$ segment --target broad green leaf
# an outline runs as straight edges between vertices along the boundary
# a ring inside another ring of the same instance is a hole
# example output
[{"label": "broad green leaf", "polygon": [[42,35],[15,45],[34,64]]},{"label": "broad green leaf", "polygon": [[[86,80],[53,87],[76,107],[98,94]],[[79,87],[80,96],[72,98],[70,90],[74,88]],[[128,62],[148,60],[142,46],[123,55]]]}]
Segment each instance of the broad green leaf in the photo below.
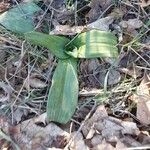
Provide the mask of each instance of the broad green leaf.
[{"label": "broad green leaf", "polygon": [[23,3],[25,4],[20,4],[13,8],[7,11],[0,15],[0,24],[2,25],[7,29],[13,32],[18,33],[24,33],[29,32],[34,30],[34,26],[33,19],[34,13],[35,13],[41,10],[36,4],[32,3]]},{"label": "broad green leaf", "polygon": [[64,37],[52,35],[50,35],[38,32],[32,31],[34,32],[25,33],[25,39],[33,43],[34,44],[41,46],[43,46],[49,49],[50,51],[51,52],[56,56],[59,58],[64,59],[69,57],[64,51],[65,46],[70,40]]},{"label": "broad green leaf", "polygon": [[102,43],[114,45],[117,45],[117,38],[110,32],[103,31],[97,30],[93,30],[86,32],[82,33],[73,40],[71,44],[77,46],[78,48],[83,45],[90,43]]},{"label": "broad green leaf", "polygon": [[57,67],[55,71],[52,80],[52,84],[49,93],[48,97],[47,110],[47,114],[49,121],[53,121],[65,124],[66,123],[70,120],[76,108],[78,97],[78,88],[77,69],[77,62],[75,59],[71,58],[69,59],[63,60],[59,60]]},{"label": "broad green leaf", "polygon": [[65,49],[67,49],[66,53],[76,58],[88,58],[105,57],[117,57],[118,55],[118,50],[116,46],[117,44],[117,39],[112,33],[103,31],[95,30],[91,30],[91,31],[83,33],[82,33],[78,36],[71,42],[66,46],[67,48]]},{"label": "broad green leaf", "polygon": [[97,43],[87,43],[87,44],[80,46],[78,49],[76,48],[75,47],[73,51],[67,51],[66,53],[71,56],[75,58],[90,58],[105,57],[112,57],[114,58],[118,56],[118,51],[117,47],[107,44]]}]

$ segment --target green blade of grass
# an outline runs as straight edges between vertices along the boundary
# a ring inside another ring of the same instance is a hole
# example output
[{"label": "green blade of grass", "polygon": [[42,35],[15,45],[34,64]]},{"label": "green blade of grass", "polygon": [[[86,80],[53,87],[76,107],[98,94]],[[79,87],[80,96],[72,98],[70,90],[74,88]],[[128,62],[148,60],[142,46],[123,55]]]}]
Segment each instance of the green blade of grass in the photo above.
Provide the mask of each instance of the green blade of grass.
[{"label": "green blade of grass", "polygon": [[51,53],[52,53],[57,57],[63,59],[65,59],[69,57],[69,55],[67,55],[64,51],[65,46],[70,40],[64,37],[52,35],[44,34],[45,33],[35,32],[36,31],[32,32],[26,33],[25,34],[24,33],[25,37],[26,40],[31,42],[36,45],[43,46],[49,49]]},{"label": "green blade of grass", "polygon": [[71,58],[72,59],[60,60],[59,61],[57,67],[55,71],[52,80],[52,84],[49,93],[48,97],[47,110],[48,121],[53,121],[65,124],[66,123],[70,120],[76,108],[78,97],[78,92],[79,86],[78,88],[77,69],[77,62],[75,59]]}]

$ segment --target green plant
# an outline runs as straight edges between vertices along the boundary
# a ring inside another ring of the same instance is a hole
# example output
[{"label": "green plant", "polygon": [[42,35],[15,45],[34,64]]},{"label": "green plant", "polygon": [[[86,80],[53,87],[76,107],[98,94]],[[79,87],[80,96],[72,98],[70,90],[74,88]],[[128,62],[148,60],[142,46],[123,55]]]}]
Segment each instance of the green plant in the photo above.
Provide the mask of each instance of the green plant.
[{"label": "green plant", "polygon": [[34,13],[40,11],[40,7],[34,3],[30,2],[28,3],[23,3],[18,6],[20,7],[15,7],[4,13],[0,15],[0,22],[4,27],[13,32],[18,33],[25,36],[25,39],[37,45],[43,46],[49,49],[55,56],[59,58],[58,64],[54,73],[51,86],[48,97],[47,110],[47,116],[50,121],[55,121],[61,123],[67,123],[71,118],[76,108],[77,103],[78,99],[78,92],[79,86],[77,78],[77,60],[80,58],[87,58],[112,57],[114,58],[118,56],[118,50],[116,46],[117,44],[117,39],[112,33],[98,30],[93,30],[86,32],[80,34],[71,40],[65,37],[45,34],[33,31],[34,29],[34,24],[33,19]]},{"label": "green plant", "polygon": [[52,35],[49,35],[37,32],[33,32],[25,33],[25,39],[37,45],[43,46],[49,49],[51,53],[52,53],[57,57],[59,58],[58,64],[54,73],[52,80],[52,84],[49,92],[47,106],[47,114],[49,121],[53,121],[61,123],[67,123],[71,118],[76,108],[77,103],[78,99],[78,94],[79,86],[77,76],[77,59],[80,58],[91,58],[108,57],[112,57],[114,58],[118,56],[118,50],[116,46],[117,43],[117,39],[112,33],[103,31],[96,30],[92,30],[87,32],[82,33],[70,41],[69,39],[64,37]]}]

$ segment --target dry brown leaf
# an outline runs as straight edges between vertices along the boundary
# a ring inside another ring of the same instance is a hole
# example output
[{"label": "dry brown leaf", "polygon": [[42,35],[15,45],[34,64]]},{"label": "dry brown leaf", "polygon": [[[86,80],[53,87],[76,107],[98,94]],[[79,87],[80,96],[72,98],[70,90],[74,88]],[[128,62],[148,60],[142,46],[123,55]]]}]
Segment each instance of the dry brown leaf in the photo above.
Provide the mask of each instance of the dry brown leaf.
[{"label": "dry brown leaf", "polygon": [[100,144],[94,147],[92,150],[115,150],[115,149],[112,145],[108,143],[104,140],[103,140],[102,144]]},{"label": "dry brown leaf", "polygon": [[137,88],[137,94],[140,95],[144,95],[142,96],[146,95],[150,95],[150,80],[148,74],[144,74],[146,75],[143,77],[143,79],[140,84]]},{"label": "dry brown leaf", "polygon": [[79,132],[73,132],[72,135],[72,137],[76,137],[73,139],[73,141],[70,146],[69,149],[72,150],[89,150],[89,148],[85,145],[82,134]]},{"label": "dry brown leaf", "polygon": [[[125,137],[130,135],[133,136],[138,136],[140,133],[139,129],[137,127],[136,123],[127,121],[123,121],[119,119],[112,117],[108,116],[106,110],[104,106],[102,105],[103,106],[99,106],[96,111],[93,115],[85,124],[82,129],[82,131],[85,137],[88,138],[86,137],[92,138],[91,141],[91,143],[94,147],[102,144],[102,139],[105,139],[106,141],[106,142],[113,143],[117,143],[118,139],[122,139],[125,140]],[[126,145],[120,144],[120,146],[125,147],[126,147]],[[119,142],[122,143],[122,141]],[[107,145],[109,143],[105,144]]]},{"label": "dry brown leaf", "polygon": [[5,68],[4,68],[0,66],[0,80],[4,80],[5,78]]},{"label": "dry brown leaf", "polygon": [[[0,48],[0,63],[1,63],[5,60],[6,52],[5,50]],[[1,45],[0,44],[0,46],[1,46]]]},{"label": "dry brown leaf", "polygon": [[97,59],[92,59],[88,61],[88,72],[91,73],[92,71],[92,74],[95,70],[96,72],[96,70],[100,65],[99,60]]},{"label": "dry brown leaf", "polygon": [[0,1],[0,13],[1,13],[7,10],[10,6],[11,5],[7,2],[2,1],[1,3]]},{"label": "dry brown leaf", "polygon": [[85,26],[75,26],[71,27],[68,25],[56,25],[54,30],[53,30],[49,33],[52,35],[76,35],[77,33],[81,33],[85,28]]},{"label": "dry brown leaf", "polygon": [[[36,124],[40,124],[39,119],[43,117],[39,116],[39,117],[27,120],[23,122],[16,126],[17,127],[20,129],[20,133],[15,135],[14,136],[14,137],[18,144],[21,148],[22,150],[31,149],[36,150],[37,147],[39,147],[39,150],[42,150],[43,147],[48,147],[52,146],[53,142],[56,142],[57,138],[60,137],[69,138],[69,134],[61,129],[53,123],[49,123],[47,126],[43,127],[42,127]],[[37,121],[39,122],[36,122]]]},{"label": "dry brown leaf", "polygon": [[[11,87],[3,82],[0,82],[0,102],[10,101],[10,98],[12,91]],[[1,89],[2,89],[2,90],[1,91]]]},{"label": "dry brown leaf", "polygon": [[98,29],[104,31],[108,31],[109,29],[109,25],[113,23],[114,19],[114,16],[109,16],[104,18],[103,18],[96,20],[96,21],[89,24],[87,26],[88,29]]},{"label": "dry brown leaf", "polygon": [[48,85],[39,78],[34,75],[32,75],[27,79],[26,80],[25,85],[24,85],[27,90],[29,90],[30,86],[32,88],[44,88]]},{"label": "dry brown leaf", "polygon": [[93,96],[94,96],[98,94],[103,93],[103,90],[97,89],[87,89],[89,90],[81,89],[83,90],[79,91],[79,96],[83,96],[87,97],[90,96],[88,97]]},{"label": "dry brown leaf", "polygon": [[[120,139],[120,141],[126,145],[128,147],[137,147],[142,146],[140,143],[130,136],[126,136]],[[127,147],[127,149],[128,149],[128,148]]]},{"label": "dry brown leaf", "polygon": [[39,116],[35,118],[33,118],[34,122],[38,123],[39,122],[44,124],[45,125],[46,125],[47,119],[47,113],[44,113]]},{"label": "dry brown leaf", "polygon": [[122,21],[120,22],[120,26],[122,26],[122,28],[126,28],[127,29],[127,33],[128,31],[131,35],[136,36],[134,35],[138,34],[136,30],[137,29],[141,28],[143,26],[143,22],[137,18],[133,19],[130,19],[126,21]]},{"label": "dry brown leaf", "polygon": [[[9,137],[12,139],[12,136],[19,133],[20,132],[18,127],[13,126],[7,118],[3,116],[0,116],[0,128],[2,131],[3,132]],[[10,148],[11,150],[12,143],[11,143],[7,141],[5,140],[7,139],[3,139],[5,138],[0,136],[0,149],[3,150],[5,149],[3,148]]]},{"label": "dry brown leaf", "polygon": [[134,64],[133,65],[127,68],[120,68],[119,70],[124,73],[134,78],[135,79],[136,79],[141,76],[142,72],[143,71]]},{"label": "dry brown leaf", "polygon": [[99,80],[102,85],[104,85],[105,77],[106,79],[107,78],[107,86],[108,84],[109,86],[112,85],[119,83],[121,79],[121,75],[120,72],[116,71],[118,70],[112,69],[111,69],[108,74],[108,79],[107,77],[107,73],[106,70],[105,70],[101,72],[100,71]]},{"label": "dry brown leaf", "polygon": [[82,131],[85,137],[87,136],[94,123],[97,123],[98,121],[103,119],[104,118],[108,117],[107,111],[106,110],[104,106],[105,105],[100,105],[100,107],[99,105],[97,109],[91,118],[86,122],[85,126],[83,126]]},{"label": "dry brown leaf", "polygon": [[150,96],[142,95],[143,96],[138,96],[136,97],[138,101],[137,106],[137,111],[136,116],[140,121],[142,123],[148,125],[150,124]]},{"label": "dry brown leaf", "polygon": [[28,110],[27,109],[17,108],[13,113],[13,119],[14,123],[18,123],[17,124],[21,121],[23,116],[27,116],[28,112]]},{"label": "dry brown leaf", "polygon": [[102,144],[103,138],[100,134],[95,134],[91,140],[91,143],[93,147],[98,146],[96,145]]},{"label": "dry brown leaf", "polygon": [[90,23],[96,20],[97,20],[104,10],[108,8],[112,3],[112,1],[110,0],[91,0],[91,1],[90,5],[91,9],[87,15],[88,18]]},{"label": "dry brown leaf", "polygon": [[148,7],[150,4],[150,0],[141,0],[140,6],[143,7]]}]

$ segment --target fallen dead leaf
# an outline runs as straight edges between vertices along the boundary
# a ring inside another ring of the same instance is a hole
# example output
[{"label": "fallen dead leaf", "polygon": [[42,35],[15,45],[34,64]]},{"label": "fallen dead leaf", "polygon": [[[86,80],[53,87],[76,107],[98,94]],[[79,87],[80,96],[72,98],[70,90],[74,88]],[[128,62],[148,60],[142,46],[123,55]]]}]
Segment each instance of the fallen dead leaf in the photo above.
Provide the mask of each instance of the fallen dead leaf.
[{"label": "fallen dead leaf", "polygon": [[0,13],[1,13],[7,10],[10,6],[11,5],[7,2],[2,1],[1,3],[0,1]]},{"label": "fallen dead leaf", "polygon": [[150,124],[150,96],[143,95],[141,96],[137,96],[136,98],[138,102],[137,103],[137,109],[136,116],[140,121],[142,123],[148,125]]},{"label": "fallen dead leaf", "polygon": [[[5,50],[0,48],[0,63],[1,63],[5,60],[6,52]],[[0,46],[1,46],[1,45],[0,44]]]},{"label": "fallen dead leaf", "polygon": [[122,21],[121,20],[120,25],[122,28],[126,28],[127,32],[128,32],[132,35],[134,36],[138,34],[139,33],[135,30],[141,28],[143,26],[143,22],[137,18],[133,19],[130,19],[126,21]]},{"label": "fallen dead leaf", "polygon": [[83,138],[82,134],[79,132],[80,133],[74,132],[72,133],[72,137],[76,136],[74,137],[76,138],[74,138],[72,143],[71,144],[69,148],[71,150],[88,150],[90,149],[86,146],[84,141]]},{"label": "fallen dead leaf", "polygon": [[[93,115],[85,124],[82,129],[82,131],[85,137],[89,139],[91,138],[91,145],[92,143],[93,147],[97,147],[102,144],[103,144],[103,139],[105,139],[107,143],[107,144],[116,142],[117,144],[118,138],[120,142],[120,146],[124,147],[129,146],[125,144],[127,143],[121,142],[126,140],[126,135],[128,141],[129,137],[132,138],[132,136],[138,136],[140,133],[139,129],[137,127],[136,123],[127,121],[123,121],[119,119],[109,116],[108,115],[104,106],[102,105],[100,105],[97,109],[95,113]],[[139,143],[139,142],[133,139],[135,142]],[[116,148],[116,146],[113,146],[113,148]],[[130,142],[129,145],[132,145]],[[136,145],[139,146],[139,144]],[[130,136],[131,134],[131,137]]]},{"label": "fallen dead leaf", "polygon": [[150,95],[150,79],[148,74],[145,74],[143,78],[143,79],[140,84],[137,88],[137,94],[140,95],[144,95],[142,96],[149,95]]},{"label": "fallen dead leaf", "polygon": [[150,0],[141,0],[140,6],[143,7],[148,7],[150,4]]},{"label": "fallen dead leaf", "polygon": [[26,80],[25,85],[24,85],[26,89],[30,90],[29,89],[30,87],[33,88],[44,88],[48,85],[43,81],[42,82],[41,78],[35,76],[37,75],[32,75],[27,79]]},{"label": "fallen dead leaf", "polygon": [[87,15],[87,17],[89,21],[89,23],[90,23],[97,20],[104,10],[108,8],[112,3],[112,1],[110,0],[91,0],[91,1],[90,5],[91,9]]},{"label": "fallen dead leaf", "polygon": [[[14,134],[14,138],[22,150],[31,149],[36,150],[37,147],[39,147],[39,150],[44,150],[41,148],[45,147],[49,147],[50,148],[53,144],[57,142],[59,136],[60,137],[69,138],[69,134],[61,129],[56,125],[54,123],[50,123],[46,126],[43,127],[37,124],[41,123],[39,121],[39,119],[43,118],[44,114],[42,117],[40,116],[36,118],[30,119],[23,122],[16,126],[16,127],[20,129],[20,133],[19,133],[15,135]],[[39,122],[36,122],[37,121]]]},{"label": "fallen dead leaf", "polygon": [[133,65],[127,68],[120,68],[119,70],[123,73],[132,77],[135,79],[136,79],[142,75],[142,70],[139,68],[134,64]]},{"label": "fallen dead leaf", "polygon": [[130,19],[126,21],[121,21],[120,24],[123,28],[128,28],[129,30],[132,29],[138,29],[143,26],[143,22],[140,20],[136,18],[134,19]]},{"label": "fallen dead leaf", "polygon": [[0,91],[0,102],[10,101],[10,99],[12,91],[11,87],[3,82],[0,82],[0,89],[3,89],[1,90]]},{"label": "fallen dead leaf", "polygon": [[137,147],[142,146],[140,143],[130,136],[128,136],[128,135],[124,137],[119,140],[126,145],[128,147]]},{"label": "fallen dead leaf", "polygon": [[18,134],[19,133],[19,129],[11,124],[9,120],[5,117],[4,116],[0,116],[0,149],[8,149],[6,148],[12,149],[12,146],[17,144],[14,143],[14,140],[12,143],[12,135]]},{"label": "fallen dead leaf", "polygon": [[5,78],[5,68],[4,68],[0,66],[0,80],[4,80]]},{"label": "fallen dead leaf", "polygon": [[87,19],[89,23],[90,23],[97,20],[100,15],[102,12],[102,10],[100,6],[100,1],[98,0],[91,0],[91,1],[90,5],[91,9],[86,16]]},{"label": "fallen dead leaf", "polygon": [[81,33],[85,28],[85,26],[75,26],[71,27],[68,25],[58,25],[54,27],[56,28],[49,33],[52,35],[74,35],[78,33]]},{"label": "fallen dead leaf", "polygon": [[109,25],[113,23],[114,19],[114,16],[109,16],[104,18],[103,18],[96,20],[96,21],[89,24],[87,26],[88,29],[98,29],[104,31],[108,31],[109,29]]},{"label": "fallen dead leaf", "polygon": [[[109,86],[119,83],[121,79],[121,75],[120,72],[116,71],[118,70],[112,69],[111,69],[108,74],[107,83],[108,87]],[[103,84],[104,86],[104,82],[107,75],[107,71],[105,70],[101,72],[100,71],[99,80],[102,86]]]},{"label": "fallen dead leaf", "polygon": [[92,59],[88,61],[88,71],[89,73],[93,73],[95,70],[96,72],[96,70],[100,65],[99,60],[97,59]]},{"label": "fallen dead leaf", "polygon": [[87,89],[81,89],[83,90],[79,91],[79,96],[84,96],[86,97],[90,96],[88,97],[93,96],[103,93],[103,90],[97,89],[91,89],[85,90]]},{"label": "fallen dead leaf", "polygon": [[92,149],[95,150],[115,150],[115,149],[112,145],[108,143],[107,143],[104,139],[101,144],[99,144]]},{"label": "fallen dead leaf", "polygon": [[99,122],[98,121],[103,119],[104,118],[108,117],[107,111],[106,110],[104,106],[105,105],[101,105],[99,106],[98,106],[97,110],[95,112],[91,118],[90,118],[86,124],[82,129],[84,135],[86,138],[88,134],[93,125],[93,123]]},{"label": "fallen dead leaf", "polygon": [[100,144],[102,144],[103,139],[102,135],[99,134],[95,134],[91,140],[92,147],[93,145],[94,147]]},{"label": "fallen dead leaf", "polygon": [[18,108],[13,112],[13,119],[14,123],[18,123],[17,124],[21,121],[23,116],[27,116],[28,112],[26,109]]}]

